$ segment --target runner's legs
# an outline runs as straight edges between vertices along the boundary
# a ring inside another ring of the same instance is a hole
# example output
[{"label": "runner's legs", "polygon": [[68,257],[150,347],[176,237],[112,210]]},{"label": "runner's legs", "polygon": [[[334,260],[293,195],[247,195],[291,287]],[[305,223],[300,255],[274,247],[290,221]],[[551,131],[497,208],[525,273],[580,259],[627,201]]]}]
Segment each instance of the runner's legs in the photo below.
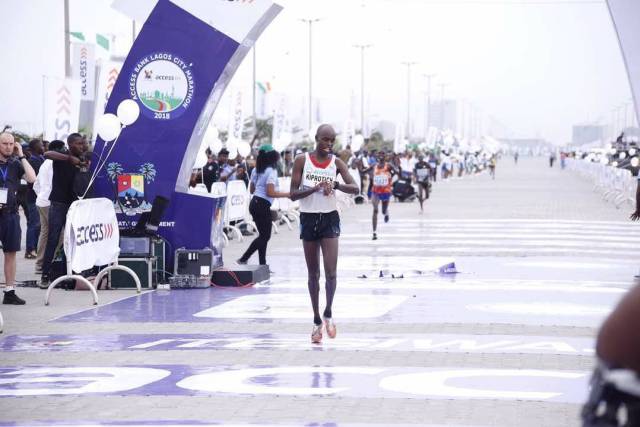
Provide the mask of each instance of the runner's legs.
[{"label": "runner's legs", "polygon": [[334,296],[336,291],[337,281],[337,272],[338,250],[339,246],[338,243],[339,239],[337,238],[325,238],[320,240],[320,245],[322,252],[325,276],[326,306],[323,315],[326,318],[332,318],[332,305]]},{"label": "runner's legs", "polygon": [[320,272],[319,268],[320,256],[320,241],[303,241],[303,246],[308,273],[308,288],[314,315],[314,324],[319,325],[322,323],[319,310],[319,284]]}]

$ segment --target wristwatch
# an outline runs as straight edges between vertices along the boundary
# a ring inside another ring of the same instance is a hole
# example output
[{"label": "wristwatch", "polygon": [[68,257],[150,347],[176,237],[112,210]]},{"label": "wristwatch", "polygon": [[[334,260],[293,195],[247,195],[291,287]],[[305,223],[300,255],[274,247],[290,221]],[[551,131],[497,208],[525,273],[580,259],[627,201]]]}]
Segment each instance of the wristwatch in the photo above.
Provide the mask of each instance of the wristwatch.
[{"label": "wristwatch", "polygon": [[22,155],[24,156],[19,156],[18,158],[19,160],[26,159],[26,156]]},{"label": "wristwatch", "polygon": [[333,189],[336,190],[339,188],[339,183],[338,181],[334,181],[333,184]]}]

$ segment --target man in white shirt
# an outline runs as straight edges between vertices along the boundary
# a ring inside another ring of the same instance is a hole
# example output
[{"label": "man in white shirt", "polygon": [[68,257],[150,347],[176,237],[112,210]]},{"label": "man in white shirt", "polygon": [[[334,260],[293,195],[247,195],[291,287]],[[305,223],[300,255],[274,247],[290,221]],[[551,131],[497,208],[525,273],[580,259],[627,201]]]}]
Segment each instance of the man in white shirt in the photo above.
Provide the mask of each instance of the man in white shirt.
[{"label": "man in white shirt", "polygon": [[411,177],[414,168],[417,161],[413,157],[411,152],[407,151],[400,159],[400,163],[401,173],[403,178],[407,178]]},{"label": "man in white shirt", "polygon": [[[53,169],[53,164],[52,160],[48,159],[43,162],[40,168],[33,189],[37,196],[36,201],[36,205],[40,218],[40,232],[37,249],[37,254],[35,266],[36,275],[42,273],[42,265],[49,232],[48,216],[50,203],[49,198],[52,189]],[[64,150],[65,145],[63,141],[55,140],[49,144],[49,150],[58,151]]]}]

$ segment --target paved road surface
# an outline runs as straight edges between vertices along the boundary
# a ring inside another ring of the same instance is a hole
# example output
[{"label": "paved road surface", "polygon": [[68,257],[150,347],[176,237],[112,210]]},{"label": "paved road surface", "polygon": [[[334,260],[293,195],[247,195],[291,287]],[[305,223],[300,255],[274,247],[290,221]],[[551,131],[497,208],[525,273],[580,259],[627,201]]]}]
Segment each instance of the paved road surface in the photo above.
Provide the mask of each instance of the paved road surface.
[{"label": "paved road surface", "polygon": [[[1,307],[6,323],[0,347],[0,422],[52,425],[128,422],[132,424],[324,426],[395,425],[531,426],[578,426],[578,412],[586,394],[586,384],[594,363],[593,341],[598,325],[630,286],[637,271],[640,228],[627,220],[631,207],[618,210],[600,199],[589,184],[571,172],[548,168],[544,159],[523,159],[516,167],[509,159],[499,163],[495,182],[485,175],[437,183],[424,215],[418,215],[418,203],[392,204],[390,224],[380,224],[378,241],[370,241],[370,205],[356,206],[342,213],[338,291],[334,311],[339,336],[318,346],[310,345],[311,320],[301,246],[296,233],[283,228],[271,241],[268,258],[275,273],[270,284],[247,289],[220,289],[148,292],[136,297],[130,290],[100,292],[101,306],[92,309],[88,292],[55,291],[51,307],[42,306],[43,290],[21,288],[18,293],[28,301],[27,307]],[[247,246],[233,241],[224,254],[229,265]],[[30,279],[34,263],[20,258],[18,279]],[[455,275],[436,275],[437,267],[453,261],[460,272]],[[380,271],[404,278],[378,278]]]}]

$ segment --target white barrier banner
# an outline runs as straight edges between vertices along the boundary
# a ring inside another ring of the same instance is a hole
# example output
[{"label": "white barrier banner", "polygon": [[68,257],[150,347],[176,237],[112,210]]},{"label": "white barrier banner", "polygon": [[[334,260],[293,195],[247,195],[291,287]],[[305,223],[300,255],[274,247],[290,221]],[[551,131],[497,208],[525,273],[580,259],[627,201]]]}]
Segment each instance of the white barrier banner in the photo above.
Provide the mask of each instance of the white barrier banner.
[{"label": "white barrier banner", "polygon": [[69,134],[73,133],[78,131],[80,107],[80,82],[70,79],[63,79],[45,76],[44,79],[44,138],[49,141],[54,140],[60,140],[65,141]]},{"label": "white barrier banner", "polygon": [[97,140],[97,121],[104,113],[108,101],[122,66],[122,63],[108,61],[101,65],[99,74],[97,95],[95,103],[93,130],[93,141]]},{"label": "white barrier banner", "polygon": [[119,229],[115,209],[111,200],[104,198],[95,198],[75,201],[71,206],[67,215],[64,237],[64,247],[66,256],[71,265],[71,269],[76,272],[80,272],[96,266],[110,264],[117,260],[119,253]]},{"label": "white barrier banner", "polygon": [[240,180],[236,180],[228,182],[227,187],[226,214],[226,221],[232,221],[239,220],[245,218],[250,197],[251,197],[244,182]]},{"label": "white barrier banner", "polygon": [[406,150],[407,142],[405,138],[405,131],[404,126],[401,122],[397,122],[395,132],[394,147],[393,149],[395,153],[402,153]]},{"label": "white barrier banner", "polygon": [[274,111],[272,137],[272,144],[277,151],[281,151],[289,145],[291,141],[291,135],[287,115],[287,97],[283,94],[279,94],[276,98],[276,107]]},{"label": "white barrier banner", "polygon": [[233,90],[231,94],[230,119],[229,122],[227,145],[231,142],[239,143],[242,139],[242,133],[244,125],[244,116],[242,103],[243,97],[242,91],[238,90]]},{"label": "white barrier banner", "polygon": [[350,118],[345,121],[343,128],[343,134],[341,140],[342,146],[345,147],[352,144],[353,139],[355,135],[355,124],[353,119]]},{"label": "white barrier banner", "polygon": [[637,0],[608,0],[608,5],[618,37],[624,59],[635,104],[636,117],[637,123],[640,123],[640,28],[638,24],[640,21],[640,2]]},{"label": "white barrier banner", "polygon": [[73,43],[73,50],[72,73],[74,78],[80,82],[81,101],[93,101],[95,98],[95,82],[96,78],[95,73],[96,64],[95,63],[95,45],[87,43]]}]

